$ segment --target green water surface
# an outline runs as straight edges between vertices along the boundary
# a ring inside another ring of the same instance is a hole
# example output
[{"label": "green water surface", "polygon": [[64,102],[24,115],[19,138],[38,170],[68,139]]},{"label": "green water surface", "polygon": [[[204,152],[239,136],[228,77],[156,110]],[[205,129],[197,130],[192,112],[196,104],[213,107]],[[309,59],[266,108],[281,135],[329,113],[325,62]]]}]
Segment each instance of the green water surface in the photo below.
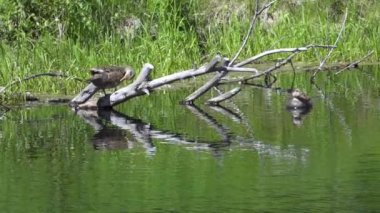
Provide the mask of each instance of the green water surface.
[{"label": "green water surface", "polygon": [[[40,104],[16,106],[7,112],[2,112],[0,119],[0,212],[7,212],[380,212],[380,70],[375,67],[365,67],[358,71],[342,73],[339,77],[331,79],[323,74],[316,87],[308,83],[309,74],[298,74],[294,83],[294,87],[300,87],[312,97],[313,107],[301,120],[301,124],[295,125],[291,114],[285,107],[287,95],[284,89],[291,87],[292,80],[291,75],[283,76],[276,86],[283,90],[264,89],[252,86],[245,86],[240,94],[233,99],[233,103],[223,103],[224,109],[211,108],[199,102],[194,109],[177,103],[197,87],[157,92],[149,96],[134,99],[117,107],[114,112],[75,112],[65,105],[54,105]],[[214,91],[206,97],[217,95]]]}]

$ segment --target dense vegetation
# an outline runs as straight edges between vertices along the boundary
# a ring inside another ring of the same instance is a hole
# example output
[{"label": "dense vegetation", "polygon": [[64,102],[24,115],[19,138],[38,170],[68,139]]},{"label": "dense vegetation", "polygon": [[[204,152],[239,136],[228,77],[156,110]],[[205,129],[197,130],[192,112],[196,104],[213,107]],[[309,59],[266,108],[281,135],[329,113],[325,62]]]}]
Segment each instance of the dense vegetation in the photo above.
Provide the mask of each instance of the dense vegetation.
[{"label": "dense vegetation", "polygon": [[[84,78],[88,77],[87,69],[97,65],[120,64],[130,64],[138,70],[146,61],[155,65],[155,75],[160,76],[175,71],[203,63],[218,51],[227,56],[232,56],[240,46],[241,41],[247,30],[255,7],[254,1],[241,0],[237,1],[195,0],[136,0],[132,1],[118,0],[103,1],[95,0],[80,1],[58,0],[49,1],[35,0],[0,0],[0,85],[5,85],[10,81],[37,73],[53,70],[61,70],[69,75]],[[253,55],[263,50],[282,47],[296,47],[312,43],[325,44],[333,44],[337,36],[346,7],[349,13],[345,32],[330,61],[348,61],[363,56],[370,50],[376,50],[370,60],[377,63],[379,44],[377,36],[380,32],[378,22],[380,15],[380,3],[376,0],[359,1],[329,0],[283,0],[276,3],[266,14],[262,16],[255,32],[242,56]],[[20,85],[19,89],[53,93],[74,93],[84,86],[72,80],[63,81],[58,79],[44,78]],[[325,51],[311,51],[297,58],[300,61],[319,61]]]}]

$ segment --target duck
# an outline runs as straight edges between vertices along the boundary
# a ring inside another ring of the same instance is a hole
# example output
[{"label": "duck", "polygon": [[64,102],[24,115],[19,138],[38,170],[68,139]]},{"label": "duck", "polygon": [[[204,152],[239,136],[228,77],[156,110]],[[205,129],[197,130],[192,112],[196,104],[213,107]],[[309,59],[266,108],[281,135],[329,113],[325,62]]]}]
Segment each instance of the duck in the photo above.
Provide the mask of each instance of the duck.
[{"label": "duck", "polygon": [[89,82],[90,82],[100,89],[102,89],[105,95],[107,95],[105,89],[110,88],[116,88],[121,82],[125,80],[129,80],[133,78],[135,74],[135,72],[132,67],[128,66],[108,66],[106,67],[98,67],[92,68],[91,67],[90,72],[92,76],[89,80]]},{"label": "duck", "polygon": [[298,89],[294,89],[291,93],[291,97],[287,104],[287,108],[290,109],[297,109],[308,108],[312,107],[312,104],[310,98],[305,94]]}]

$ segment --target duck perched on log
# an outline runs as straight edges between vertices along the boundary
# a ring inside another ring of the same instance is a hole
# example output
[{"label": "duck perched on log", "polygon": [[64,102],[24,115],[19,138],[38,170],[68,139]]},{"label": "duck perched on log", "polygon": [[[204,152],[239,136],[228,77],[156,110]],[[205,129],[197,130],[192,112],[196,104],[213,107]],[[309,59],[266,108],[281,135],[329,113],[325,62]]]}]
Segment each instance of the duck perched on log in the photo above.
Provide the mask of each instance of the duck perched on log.
[{"label": "duck perched on log", "polygon": [[123,67],[117,66],[106,66],[108,67],[92,68],[90,70],[91,75],[92,73],[92,77],[89,81],[93,83],[98,88],[103,90],[104,94],[106,95],[105,89],[109,88],[113,88],[117,86],[124,80],[129,80],[133,78],[135,74],[135,73],[132,67],[128,66]]},{"label": "duck perched on log", "polygon": [[312,107],[311,101],[309,97],[303,93],[298,89],[294,89],[291,93],[291,97],[287,104],[287,108],[289,109],[293,109],[308,108]]}]

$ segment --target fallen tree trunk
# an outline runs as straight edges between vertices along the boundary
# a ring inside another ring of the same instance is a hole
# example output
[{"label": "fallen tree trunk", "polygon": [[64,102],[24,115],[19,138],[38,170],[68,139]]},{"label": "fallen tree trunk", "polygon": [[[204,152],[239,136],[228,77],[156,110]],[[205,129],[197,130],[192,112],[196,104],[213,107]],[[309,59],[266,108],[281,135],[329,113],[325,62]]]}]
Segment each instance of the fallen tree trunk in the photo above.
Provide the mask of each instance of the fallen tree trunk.
[{"label": "fallen tree trunk", "polygon": [[[172,83],[176,81],[182,80],[201,75],[217,72],[213,77],[199,88],[184,99],[181,103],[188,104],[193,104],[193,102],[212,88],[217,88],[219,84],[228,83],[244,83],[257,78],[264,77],[267,86],[269,87],[278,79],[272,74],[283,66],[289,63],[292,65],[292,59],[299,54],[314,48],[324,48],[329,50],[329,53],[320,65],[322,67],[336,45],[343,31],[347,14],[342,25],[342,29],[334,45],[320,45],[310,44],[306,46],[294,48],[283,48],[265,51],[254,56],[248,58],[238,63],[234,63],[246,45],[249,37],[253,32],[255,23],[262,12],[270,7],[275,1],[270,2],[266,4],[260,9],[258,8],[259,2],[256,0],[256,6],[255,13],[252,19],[248,32],[243,41],[241,46],[231,61],[219,55],[215,56],[208,64],[195,69],[191,69],[177,72],[173,74],[150,80],[149,77],[154,68],[150,63],[145,64],[137,78],[133,83],[110,94],[91,101],[88,101],[99,89],[91,83],[78,94],[69,104],[77,109],[95,108],[102,109],[107,108],[111,108],[132,98],[148,94],[154,91],[161,86]],[[246,67],[264,57],[281,53],[288,53],[288,57],[261,71],[258,69],[250,67]],[[205,104],[217,105],[221,102],[231,98],[240,92],[241,88],[238,87],[225,93],[223,91],[218,97],[209,99]],[[242,76],[235,79],[222,79],[231,72],[236,72],[253,73],[249,76]],[[275,80],[270,80],[272,76]],[[313,76],[314,79],[316,73]]]},{"label": "fallen tree trunk", "polygon": [[81,108],[111,108],[116,105],[138,96],[149,94],[158,88],[164,85],[172,83],[176,81],[182,80],[201,75],[208,73],[217,71],[221,69],[220,67],[215,67],[216,63],[221,60],[220,56],[216,56],[208,65],[201,67],[197,69],[192,69],[175,73],[170,75],[159,78],[149,81],[149,75],[154,69],[153,65],[148,63],[143,66],[142,70],[136,80],[131,84],[125,87],[118,90],[110,95],[106,95],[98,99],[97,103],[93,102],[86,104],[84,103],[91,98],[99,89],[91,83],[84,89],[69,103],[73,106]]},{"label": "fallen tree trunk", "polygon": [[[101,97],[97,100],[87,102],[99,89],[91,83],[85,88],[75,97],[71,101],[70,105],[81,109],[90,108],[110,108],[138,96],[149,94],[161,86],[172,83],[176,81],[183,80],[194,77],[214,72],[218,72],[213,78],[190,95],[182,102],[186,104],[191,104],[198,98],[211,88],[218,85],[220,80],[230,72],[245,72],[254,73],[252,76],[244,77],[229,81],[229,83],[238,82],[243,82],[269,74],[277,70],[282,66],[290,62],[292,58],[301,52],[306,51],[311,48],[325,48],[329,49],[335,47],[328,45],[307,45],[309,46],[296,48],[288,48],[268,51],[249,58],[235,65],[230,65],[228,60],[223,58],[219,55],[215,56],[207,65],[195,69],[191,69],[177,72],[173,74],[150,80],[149,77],[154,68],[151,64],[148,63],[144,65],[136,80],[131,84],[114,92],[114,93]],[[287,57],[287,58],[264,71],[260,71],[254,68],[246,67],[242,67],[252,63],[260,58],[277,53],[282,53],[287,52],[293,53]],[[239,89],[234,92],[240,91]]]}]

